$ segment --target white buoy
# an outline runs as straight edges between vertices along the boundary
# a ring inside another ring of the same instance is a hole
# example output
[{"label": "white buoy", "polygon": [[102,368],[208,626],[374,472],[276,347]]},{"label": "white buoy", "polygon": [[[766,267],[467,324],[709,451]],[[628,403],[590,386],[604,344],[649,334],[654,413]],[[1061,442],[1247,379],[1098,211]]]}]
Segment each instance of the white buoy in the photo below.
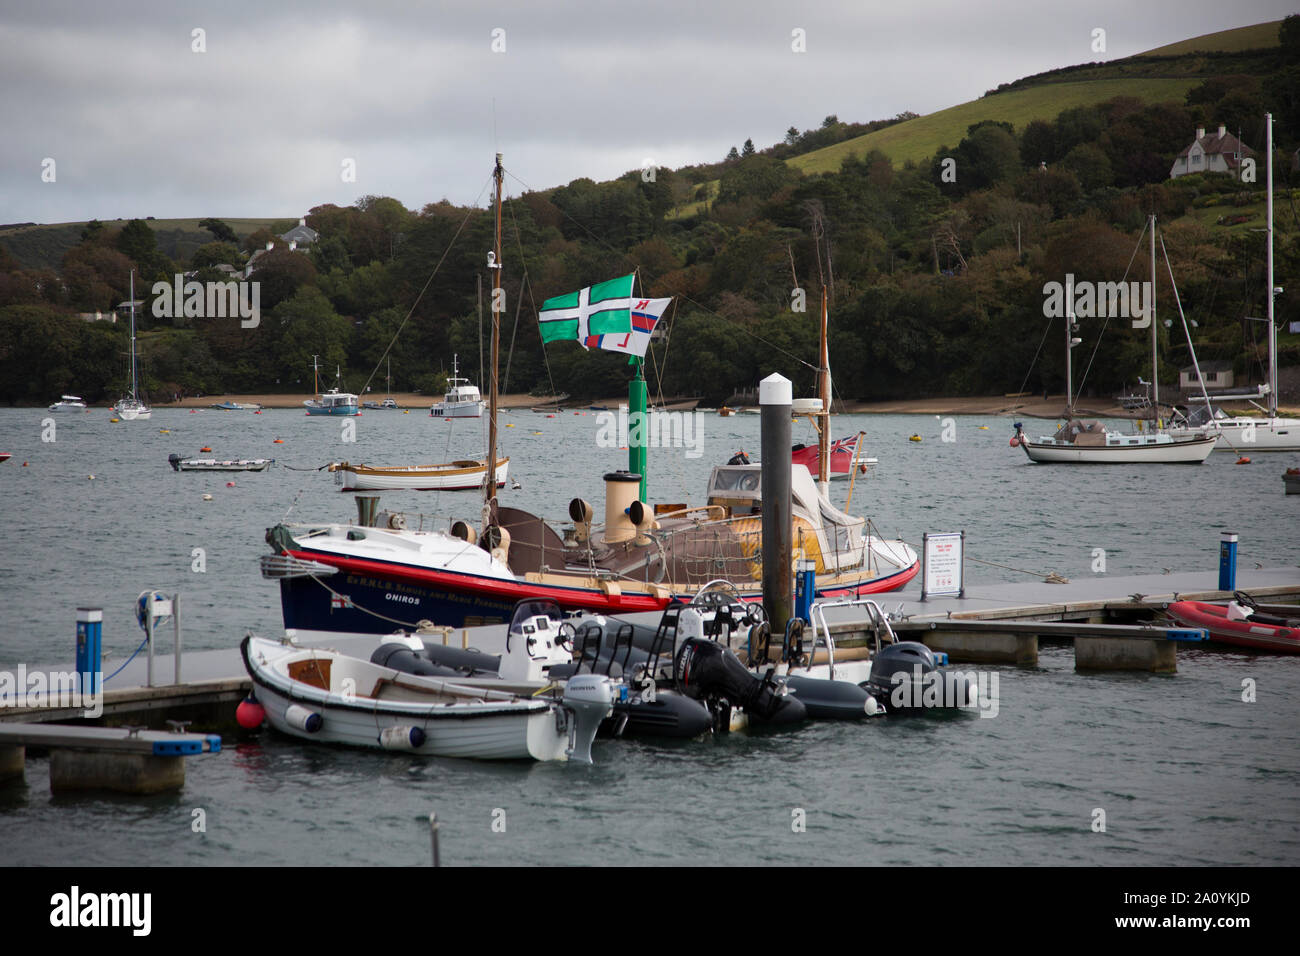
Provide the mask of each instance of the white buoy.
[{"label": "white buoy", "polygon": [[213,500],[213,495],[204,493],[202,496],[202,500],[209,501]]}]

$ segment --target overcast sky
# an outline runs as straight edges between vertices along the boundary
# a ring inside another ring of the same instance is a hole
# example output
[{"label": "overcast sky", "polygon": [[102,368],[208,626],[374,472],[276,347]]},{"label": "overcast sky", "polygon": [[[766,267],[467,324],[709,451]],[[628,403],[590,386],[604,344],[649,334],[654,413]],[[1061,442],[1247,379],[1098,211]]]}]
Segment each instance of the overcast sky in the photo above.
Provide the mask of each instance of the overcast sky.
[{"label": "overcast sky", "polygon": [[[1275,19],[1296,11],[1294,0],[1159,3],[992,0],[856,0],[647,0],[640,2],[441,3],[151,0],[129,3],[0,0],[0,223],[145,217],[296,217],[322,202],[346,205],[367,194],[394,196],[412,210],[443,198],[462,204],[479,200],[497,150],[504,153],[508,191],[554,186],[582,176],[605,180],[650,161],[670,167],[718,160],[750,136],[760,149],[780,140],[788,127],[813,128],[832,112],[845,121],[867,121],[911,110],[922,114],[976,98],[1000,83],[1061,66],[1128,55],[1200,34]],[[1107,51],[1092,52],[1092,30],[1106,29]],[[41,181],[45,160],[54,159],[55,182]],[[803,30],[806,53],[792,51],[794,30]],[[355,162],[355,182],[342,181],[347,159]],[[207,52],[193,52],[198,28]]]}]

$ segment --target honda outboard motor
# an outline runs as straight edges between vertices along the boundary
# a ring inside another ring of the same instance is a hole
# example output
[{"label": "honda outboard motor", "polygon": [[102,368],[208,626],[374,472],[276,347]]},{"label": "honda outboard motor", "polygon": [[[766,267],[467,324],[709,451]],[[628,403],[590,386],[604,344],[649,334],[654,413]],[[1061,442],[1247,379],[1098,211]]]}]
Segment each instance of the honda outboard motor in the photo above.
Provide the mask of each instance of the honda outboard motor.
[{"label": "honda outboard motor", "polygon": [[767,677],[757,678],[748,671],[733,652],[713,641],[692,638],[683,642],[678,649],[675,661],[677,688],[683,694],[706,703],[715,714],[729,719],[731,708],[743,708],[751,721],[776,725],[796,723],[807,717],[803,703],[784,693],[784,687],[772,682],[770,669]]},{"label": "honda outboard motor", "polygon": [[563,706],[571,712],[573,723],[571,727],[570,746],[567,752],[570,759],[582,763],[592,763],[591,746],[602,721],[612,714],[617,685],[605,676],[592,674],[576,675],[567,682],[563,697]]},{"label": "honda outboard motor", "polygon": [[932,651],[920,642],[899,642],[888,645],[873,658],[868,688],[890,713],[970,707],[976,706],[977,689],[966,674],[939,666]]}]

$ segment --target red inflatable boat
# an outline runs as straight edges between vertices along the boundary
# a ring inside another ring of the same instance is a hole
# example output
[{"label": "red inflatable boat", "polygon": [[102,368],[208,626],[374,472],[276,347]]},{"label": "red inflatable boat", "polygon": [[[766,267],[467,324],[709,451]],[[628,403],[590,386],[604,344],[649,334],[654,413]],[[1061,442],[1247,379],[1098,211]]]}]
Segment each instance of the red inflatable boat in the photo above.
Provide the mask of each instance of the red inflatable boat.
[{"label": "red inflatable boat", "polygon": [[1282,653],[1300,653],[1300,607],[1294,617],[1282,617],[1255,609],[1252,602],[1240,601],[1243,609],[1249,612],[1249,617],[1243,620],[1229,619],[1228,608],[1222,605],[1191,601],[1175,602],[1168,607],[1168,614],[1184,626],[1208,629],[1213,641]]}]

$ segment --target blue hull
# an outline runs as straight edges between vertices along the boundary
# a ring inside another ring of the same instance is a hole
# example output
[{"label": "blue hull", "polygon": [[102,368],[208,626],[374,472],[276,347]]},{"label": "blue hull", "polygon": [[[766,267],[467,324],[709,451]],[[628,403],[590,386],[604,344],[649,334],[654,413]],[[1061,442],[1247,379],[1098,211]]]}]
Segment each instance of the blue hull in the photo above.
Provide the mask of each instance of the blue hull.
[{"label": "blue hull", "polygon": [[307,407],[307,411],[308,415],[315,416],[354,416],[359,414],[359,408],[356,406],[336,406],[327,409]]},{"label": "blue hull", "polygon": [[413,583],[388,581],[369,575],[341,572],[318,581],[308,578],[293,578],[280,580],[282,612],[286,629],[388,634],[400,628],[414,631],[422,619],[457,628],[509,622],[514,608],[514,600],[498,600]]}]

